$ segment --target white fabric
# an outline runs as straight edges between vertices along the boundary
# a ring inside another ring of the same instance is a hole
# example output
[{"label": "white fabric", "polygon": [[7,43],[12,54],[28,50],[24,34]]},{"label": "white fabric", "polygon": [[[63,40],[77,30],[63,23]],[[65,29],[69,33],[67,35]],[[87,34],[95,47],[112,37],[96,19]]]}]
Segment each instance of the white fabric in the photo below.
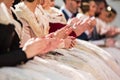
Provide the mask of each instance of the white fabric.
[{"label": "white fabric", "polygon": [[39,21],[36,20],[37,15],[36,17],[33,12],[31,12],[28,8],[24,3],[25,2],[22,2],[18,4],[14,7],[16,7],[15,12],[19,18],[20,18],[26,21],[30,26],[34,33],[37,37],[41,37],[44,36],[44,31],[43,33],[44,30],[42,29],[44,28],[39,25]]},{"label": "white fabric", "polygon": [[10,24],[10,23],[15,25],[15,30],[17,33],[20,39],[21,39],[21,31],[22,29],[20,24],[15,20],[14,20],[12,15],[11,10],[8,10],[4,3],[0,3],[0,23],[5,24]]},{"label": "white fabric", "polygon": [[[11,68],[1,68],[0,71],[0,76],[1,80],[9,80],[7,79],[16,80],[26,80],[30,79],[35,80],[72,80],[120,80],[120,76],[119,71],[120,73],[120,67],[112,55],[100,48],[96,46],[85,41],[79,40],[77,40],[78,44],[73,48],[68,50],[64,49],[58,49],[53,52],[57,52],[56,56],[54,53],[54,55],[50,53],[46,55],[42,56],[42,58],[38,57],[36,57],[32,60],[23,65],[17,67]],[[120,55],[119,53],[118,55]]]},{"label": "white fabric", "polygon": [[113,57],[115,60],[119,65],[120,67],[120,48],[112,47],[103,47],[103,49],[110,53]]},{"label": "white fabric", "polygon": [[7,8],[4,3],[0,3],[0,23],[7,24],[12,23],[11,20],[10,15],[7,10]]},{"label": "white fabric", "polygon": [[31,11],[29,9],[24,3],[25,2],[22,2],[16,5],[15,6],[15,10],[13,10],[17,16],[23,24],[23,27],[21,41],[21,48],[26,42],[26,41],[33,37],[43,37],[48,34],[49,30],[49,25],[48,20],[43,14],[42,16],[42,11],[39,11],[42,9],[38,9],[42,7],[38,6],[37,6],[34,13]]},{"label": "white fabric", "polygon": [[105,22],[98,18],[96,18],[96,26],[97,32],[101,35],[106,34],[106,32],[110,29],[110,25],[106,24]]},{"label": "white fabric", "polygon": [[49,17],[50,21],[50,22],[55,23],[59,23],[66,24],[67,22],[62,12],[56,8],[55,7],[52,7],[48,10],[46,11],[50,14],[46,15]]}]

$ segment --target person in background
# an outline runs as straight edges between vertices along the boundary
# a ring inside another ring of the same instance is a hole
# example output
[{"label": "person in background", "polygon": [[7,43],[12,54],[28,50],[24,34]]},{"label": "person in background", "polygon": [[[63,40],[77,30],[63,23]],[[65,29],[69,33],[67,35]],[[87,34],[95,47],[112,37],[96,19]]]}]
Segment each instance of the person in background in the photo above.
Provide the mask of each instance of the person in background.
[{"label": "person in background", "polygon": [[[55,23],[59,23],[66,24],[67,22],[64,16],[64,15],[59,9],[55,8],[55,3],[54,5],[55,1],[54,0],[44,0],[45,2],[45,3],[40,5],[43,7],[43,11],[45,11],[44,15],[46,13],[47,13],[46,17],[47,15],[50,19],[49,22]],[[48,4],[47,8],[43,5]],[[49,3],[47,2],[49,1]]]},{"label": "person in background", "polygon": [[[108,25],[103,21],[98,18],[96,18],[96,26],[93,31],[91,35],[90,40],[94,40],[98,42],[99,43],[101,39],[106,39],[104,43],[104,41],[100,43],[103,43],[101,44],[97,44],[100,45],[104,45],[105,44],[106,45],[111,44],[112,45],[115,41],[110,38],[107,40],[108,37],[112,37],[117,35],[118,33],[119,35],[119,28],[111,27]],[[82,10],[86,15],[92,17],[90,16],[95,16],[95,11],[96,13],[97,6],[94,0],[89,0],[91,1],[84,2],[82,3],[81,8]]]},{"label": "person in background", "polygon": [[[62,6],[60,10],[62,11],[60,12],[64,12],[63,13],[67,21],[72,18],[75,17],[76,17],[76,16],[79,12],[82,0],[63,0],[64,4],[63,8]],[[89,40],[86,32],[84,32],[80,35],[76,37],[79,39],[86,40],[86,41]]]},{"label": "person in background", "polygon": [[100,15],[97,17],[102,20],[108,24],[110,23],[116,18],[117,14],[116,10],[112,8],[112,7],[108,5],[105,9],[102,10]]},{"label": "person in background", "polygon": [[[93,17],[95,16],[96,9],[97,11],[97,6],[94,0],[85,1],[83,0],[81,5],[81,9],[84,15],[82,16],[86,15],[84,16]],[[93,31],[89,31],[91,32],[87,31],[87,35],[89,40],[95,40],[99,39],[99,35],[97,33],[96,27],[94,27]]]},{"label": "person in background", "polygon": [[61,6],[61,11],[62,11],[67,21],[68,21],[68,19],[75,17],[76,17],[76,16],[78,12],[78,10],[81,5],[81,0],[63,0],[63,1],[65,5],[62,7]]},{"label": "person in background", "polygon": [[107,0],[93,0],[96,2],[97,6],[97,10],[95,14],[96,17],[100,16],[98,15],[101,14],[101,11],[106,8],[107,4],[108,5],[106,1]]},{"label": "person in background", "polygon": [[[55,31],[55,29],[57,30],[58,29],[63,26],[64,27],[65,25],[61,25],[66,23],[63,23],[63,21],[62,20],[60,20],[60,17],[62,18],[63,16],[62,16],[62,13],[59,12],[60,12],[52,7],[51,7],[47,11],[50,14],[49,16],[50,16],[50,18],[52,18],[50,21],[50,32],[54,32]],[[81,31],[79,28],[77,31],[80,33]],[[80,28],[83,29],[84,32],[84,28]],[[71,35],[73,35],[73,31]],[[82,34],[77,35],[78,36]],[[60,14],[61,14],[61,17]],[[51,20],[54,19],[54,20]],[[50,13],[51,12],[51,13]],[[68,21],[69,22],[69,21]],[[62,23],[62,24],[61,24]],[[86,23],[87,24],[87,23]]]}]

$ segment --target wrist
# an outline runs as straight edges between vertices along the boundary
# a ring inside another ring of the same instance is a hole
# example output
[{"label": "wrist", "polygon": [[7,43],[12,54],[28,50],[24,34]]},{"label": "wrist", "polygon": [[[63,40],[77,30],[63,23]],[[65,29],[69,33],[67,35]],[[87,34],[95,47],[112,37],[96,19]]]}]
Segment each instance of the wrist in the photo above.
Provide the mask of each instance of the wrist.
[{"label": "wrist", "polygon": [[58,45],[57,49],[58,47],[58,49],[65,48],[65,43],[63,39],[60,39],[63,41]]},{"label": "wrist", "polygon": [[29,51],[24,48],[22,50],[25,54],[27,59],[29,59],[33,57]]}]

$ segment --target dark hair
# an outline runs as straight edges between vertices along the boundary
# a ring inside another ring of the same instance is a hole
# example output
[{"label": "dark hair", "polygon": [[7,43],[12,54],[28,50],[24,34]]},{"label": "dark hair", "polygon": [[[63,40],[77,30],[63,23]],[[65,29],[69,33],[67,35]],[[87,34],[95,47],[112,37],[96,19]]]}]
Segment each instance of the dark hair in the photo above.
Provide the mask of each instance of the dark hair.
[{"label": "dark hair", "polygon": [[90,8],[89,4],[91,1],[95,1],[93,0],[82,0],[81,5],[82,12],[84,13],[88,12]]},{"label": "dark hair", "polygon": [[66,3],[66,0],[63,0],[64,3]]},{"label": "dark hair", "polygon": [[25,1],[31,2],[35,1],[33,0],[27,0]]},{"label": "dark hair", "polygon": [[94,0],[98,6],[100,3],[104,3],[106,7],[108,5],[106,1],[107,0]]},{"label": "dark hair", "polygon": [[90,7],[88,2],[82,2],[81,7],[82,12],[84,13],[88,12],[90,8],[88,7]]},{"label": "dark hair", "polygon": [[[114,13],[116,15],[117,14],[116,10],[108,5],[105,9],[108,13],[109,13],[107,17],[110,18]],[[112,8],[110,9],[112,10],[108,10],[108,7]]]}]

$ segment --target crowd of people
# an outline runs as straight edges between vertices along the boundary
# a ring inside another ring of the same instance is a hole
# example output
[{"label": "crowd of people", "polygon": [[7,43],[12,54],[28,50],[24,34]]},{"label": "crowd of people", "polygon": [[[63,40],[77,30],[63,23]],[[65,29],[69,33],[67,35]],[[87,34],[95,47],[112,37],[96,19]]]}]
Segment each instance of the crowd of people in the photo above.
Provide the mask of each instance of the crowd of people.
[{"label": "crowd of people", "polygon": [[[40,56],[44,55],[48,52],[57,49],[68,49],[74,47],[76,43],[75,39],[77,38],[80,39],[88,41],[92,41],[99,40],[107,38],[110,38],[105,40],[105,45],[108,46],[113,46],[114,40],[109,39],[119,34],[120,34],[120,29],[109,25],[107,25],[107,23],[112,21],[115,17],[117,14],[114,9],[110,8],[112,9],[109,12],[107,9],[108,6],[105,0],[62,0],[65,4],[61,9],[55,8],[54,0],[15,0],[15,4],[13,0],[0,0],[0,30],[2,34],[0,34],[1,38],[0,39],[0,66],[14,66],[25,62],[37,55],[41,55]],[[109,42],[112,41],[111,44],[106,42]],[[7,31],[5,30],[9,30],[9,32]]]},{"label": "crowd of people", "polygon": [[[72,32],[76,32],[76,30],[69,26],[73,25],[73,22],[78,22],[78,24],[76,27],[76,28],[82,26],[77,18],[72,20],[72,21],[64,27],[59,30],[55,31],[51,33],[49,31],[50,26],[49,25],[49,21],[53,21],[51,19],[53,18],[54,20],[54,16],[50,16],[50,14],[46,15],[47,11],[51,8],[50,1],[46,1],[38,0],[32,1],[27,0],[23,1],[16,5],[15,4],[15,9],[11,8],[14,1],[12,0],[10,1],[6,0],[2,0],[1,3],[1,22],[1,26],[9,26],[8,24],[13,24],[14,28],[15,28],[14,33],[14,35],[10,34],[9,35],[14,37],[8,45],[4,47],[7,48],[2,52],[1,50],[1,66],[14,65],[25,61],[39,54],[39,55],[55,49],[56,48],[69,48],[73,47],[75,43],[74,39],[75,38],[68,35]],[[20,24],[20,23],[15,20],[13,14],[12,16],[12,12],[14,13],[16,17],[22,23],[22,27]],[[84,30],[84,29],[77,33],[80,34],[85,31]],[[4,18],[7,18],[8,23],[5,22],[7,21],[4,21]],[[84,27],[88,27],[89,26],[84,23],[83,25],[87,25]],[[20,55],[16,55],[15,57],[15,54],[17,54],[20,53]],[[1,44],[1,48],[3,45],[5,44]],[[47,17],[52,17],[48,19]],[[16,43],[14,42],[12,42],[12,41],[16,41]],[[21,56],[21,57],[18,56],[22,55]],[[56,15],[59,17],[57,14]],[[3,39],[4,41],[4,36]],[[5,34],[7,35],[9,34]],[[49,44],[49,48],[48,46]],[[12,49],[11,47],[12,45]],[[7,11],[4,11],[5,10]],[[31,49],[32,48],[34,49]]]},{"label": "crowd of people", "polygon": [[114,47],[117,42],[113,38],[120,34],[120,28],[107,24],[112,22],[116,18],[117,13],[114,9],[107,4],[106,0],[63,0],[64,4],[61,8],[55,5],[54,0],[0,0],[0,33],[1,31],[0,38],[0,76],[2,80],[6,80],[10,79],[15,80],[29,80],[27,79],[40,80],[120,80],[120,60],[119,53],[110,53],[99,47]]}]

